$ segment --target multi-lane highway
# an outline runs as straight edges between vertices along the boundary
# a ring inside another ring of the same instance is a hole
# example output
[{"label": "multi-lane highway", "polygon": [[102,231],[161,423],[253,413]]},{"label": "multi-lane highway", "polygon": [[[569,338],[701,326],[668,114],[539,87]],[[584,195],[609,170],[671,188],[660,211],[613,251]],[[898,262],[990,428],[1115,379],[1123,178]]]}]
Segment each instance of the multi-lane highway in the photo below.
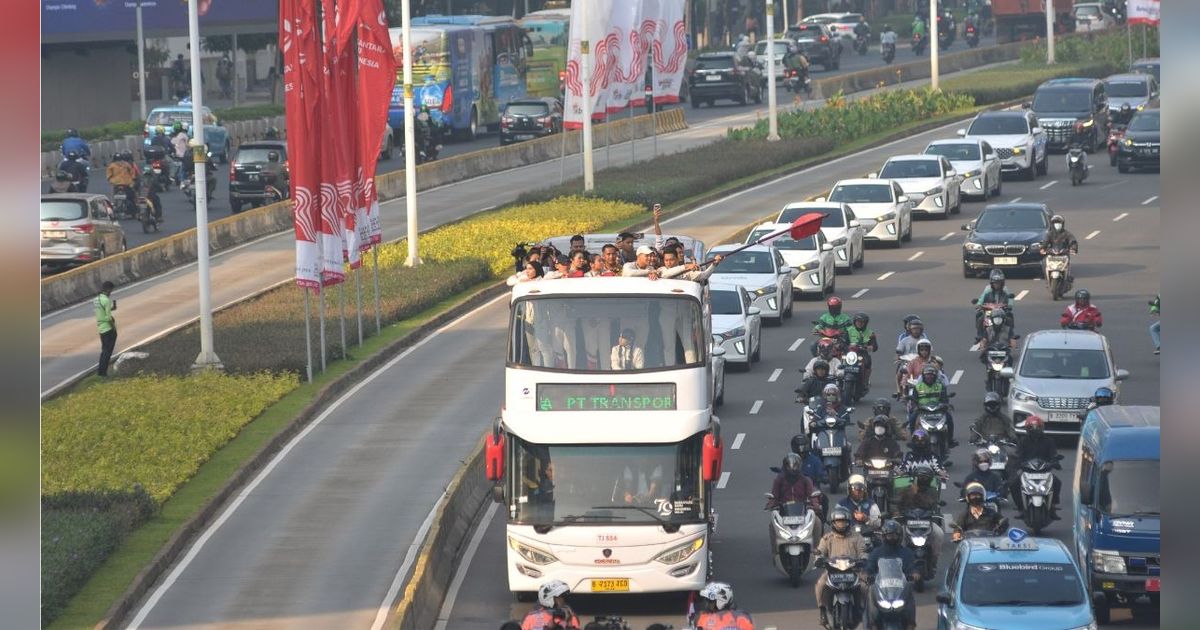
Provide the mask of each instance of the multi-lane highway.
[{"label": "multi-lane highway", "polygon": [[[390,362],[334,404],[242,491],[137,608],[136,627],[241,627],[288,628],[370,627],[392,598],[439,493],[495,416],[501,393],[506,304],[502,297],[473,311]],[[822,307],[820,303],[797,304],[796,316],[781,327],[765,329],[763,359],[750,373],[730,373],[725,404],[719,411],[725,431],[739,447],[725,454],[726,477],[717,497],[720,524],[714,539],[716,575],[734,585],[739,604],[754,614],[759,627],[816,627],[810,573],[803,588],[792,591],[769,563],[762,496],[772,480],[766,466],[782,457],[798,423],[792,392],[806,357],[803,344],[789,352]],[[1157,405],[1159,373],[1146,332],[1146,300],[1158,291],[1159,175],[1137,173],[1121,175],[1098,159],[1085,186],[1071,188],[1060,156],[1053,156],[1049,176],[1030,182],[1007,181],[1000,201],[1043,201],[1065,217],[1082,244],[1074,264],[1078,286],[1089,288],[1103,312],[1118,364],[1133,374],[1121,389],[1123,402]],[[980,408],[983,371],[970,347],[973,336],[972,299],[985,281],[963,279],[960,269],[961,224],[977,214],[982,204],[964,204],[961,218],[917,222],[913,241],[898,250],[869,250],[865,267],[837,282],[848,311],[867,310],[883,342],[893,338],[905,313],[920,313],[955,385],[959,436]],[[789,202],[823,192],[838,179],[876,170],[888,155],[918,152],[932,139],[954,136],[954,124],[863,153],[829,162],[731,196],[670,220],[664,228],[714,243]],[[445,628],[491,630],[529,609],[511,598],[504,582],[503,514],[483,523],[442,619]],[[683,609],[679,597],[575,598],[580,613],[624,615],[640,628],[656,619],[681,626]],[[1064,303],[1051,303],[1038,279],[1012,279],[1022,331],[1055,326]],[[920,628],[934,625],[933,594],[920,595]],[[955,451],[954,477],[965,475],[966,441]],[[1070,525],[1064,519],[1046,534],[1064,537]],[[871,397],[891,392],[877,375]],[[1134,627],[1122,613],[1114,613],[1114,626]],[[879,357],[885,365],[891,351],[882,348]],[[1061,476],[1070,478],[1069,456]]]}]

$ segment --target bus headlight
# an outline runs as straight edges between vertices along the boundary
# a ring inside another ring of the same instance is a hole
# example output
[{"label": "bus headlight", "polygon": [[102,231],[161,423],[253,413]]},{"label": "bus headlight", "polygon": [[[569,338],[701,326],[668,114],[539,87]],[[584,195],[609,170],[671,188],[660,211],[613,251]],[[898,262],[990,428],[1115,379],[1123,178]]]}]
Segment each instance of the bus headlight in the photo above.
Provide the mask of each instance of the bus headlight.
[{"label": "bus headlight", "polygon": [[681,545],[671,548],[656,556],[655,560],[664,564],[675,564],[686,560],[696,552],[704,547],[704,537],[699,537]]},{"label": "bus headlight", "polygon": [[533,546],[525,544],[510,536],[508,541],[511,548],[527,561],[537,565],[547,565],[558,561],[558,559],[550,553]]}]

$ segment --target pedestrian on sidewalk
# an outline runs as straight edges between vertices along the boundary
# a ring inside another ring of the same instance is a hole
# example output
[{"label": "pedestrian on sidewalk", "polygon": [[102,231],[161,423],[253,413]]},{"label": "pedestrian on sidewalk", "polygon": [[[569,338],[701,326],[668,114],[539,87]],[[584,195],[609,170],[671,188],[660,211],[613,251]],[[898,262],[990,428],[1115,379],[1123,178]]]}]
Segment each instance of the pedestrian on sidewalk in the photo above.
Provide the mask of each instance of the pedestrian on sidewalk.
[{"label": "pedestrian on sidewalk", "polygon": [[114,286],[111,281],[105,281],[102,285],[101,293],[93,301],[97,326],[101,343],[101,350],[97,372],[99,377],[106,377],[110,361],[114,350],[117,337],[116,322],[112,312],[117,308],[116,301],[110,296]]},{"label": "pedestrian on sidewalk", "polygon": [[1161,343],[1160,338],[1161,323],[1160,318],[1161,303],[1160,296],[1156,295],[1154,299],[1149,302],[1150,310],[1151,315],[1156,319],[1149,327],[1149,332],[1154,345],[1154,355],[1160,354],[1160,347]]}]

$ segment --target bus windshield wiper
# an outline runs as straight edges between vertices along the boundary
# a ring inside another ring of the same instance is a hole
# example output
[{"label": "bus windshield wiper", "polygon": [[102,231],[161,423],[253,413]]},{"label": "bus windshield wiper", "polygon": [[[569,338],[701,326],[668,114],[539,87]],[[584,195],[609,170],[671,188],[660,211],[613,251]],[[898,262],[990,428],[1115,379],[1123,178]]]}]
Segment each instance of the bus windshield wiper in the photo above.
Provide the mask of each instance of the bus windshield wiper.
[{"label": "bus windshield wiper", "polygon": [[567,523],[572,523],[582,520],[593,519],[616,520],[625,520],[625,517],[605,514],[584,514],[580,515],[568,515],[560,518],[558,522]]},{"label": "bus windshield wiper", "polygon": [[627,505],[621,506],[597,506],[590,509],[617,510],[631,510],[639,512],[648,516],[655,520],[666,532],[671,533],[679,530],[681,524],[675,523],[660,516],[654,509],[640,506]]}]

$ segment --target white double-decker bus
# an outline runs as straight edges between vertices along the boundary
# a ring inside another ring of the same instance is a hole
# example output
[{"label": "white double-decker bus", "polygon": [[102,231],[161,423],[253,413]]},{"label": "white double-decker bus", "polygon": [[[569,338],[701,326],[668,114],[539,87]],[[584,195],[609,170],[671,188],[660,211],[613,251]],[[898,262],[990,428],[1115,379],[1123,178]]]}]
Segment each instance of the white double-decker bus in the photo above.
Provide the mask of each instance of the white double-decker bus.
[{"label": "white double-decker bus", "polygon": [[702,587],[709,575],[713,484],[720,472],[721,446],[718,421],[711,413],[710,316],[703,284],[687,281],[608,277],[525,282],[512,290],[504,407],[487,443],[487,477],[495,482],[494,497],[504,505],[507,517],[507,571],[510,589],[519,597],[531,595],[544,580],[563,579],[574,592],[611,593],[695,590]]}]

